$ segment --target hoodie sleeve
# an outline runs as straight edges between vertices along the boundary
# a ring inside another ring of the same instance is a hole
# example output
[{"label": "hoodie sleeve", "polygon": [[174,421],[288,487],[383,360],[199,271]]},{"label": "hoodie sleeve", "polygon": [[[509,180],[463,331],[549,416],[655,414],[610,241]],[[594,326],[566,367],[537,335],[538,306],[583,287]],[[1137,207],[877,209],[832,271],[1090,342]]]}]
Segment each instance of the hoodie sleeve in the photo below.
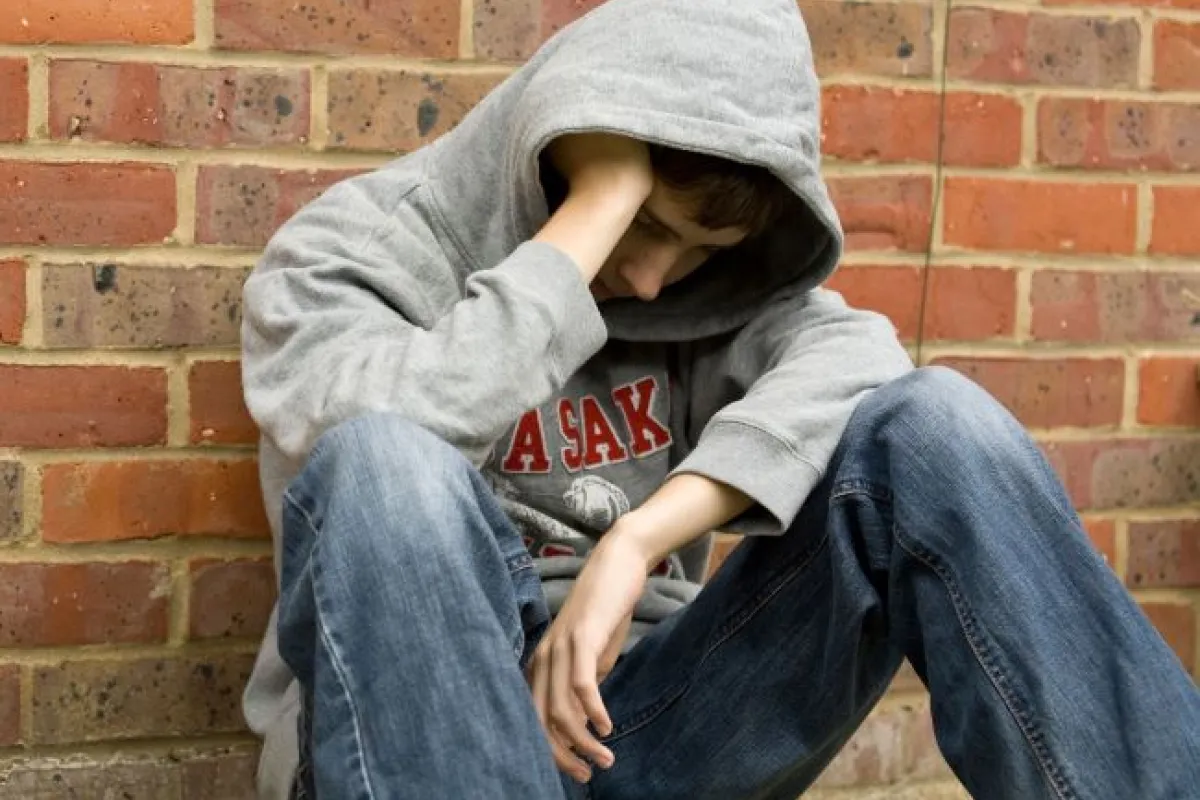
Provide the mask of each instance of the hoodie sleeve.
[{"label": "hoodie sleeve", "polygon": [[734,486],[757,502],[755,507],[728,525],[731,531],[754,535],[776,535],[786,530],[824,473],[855,408],[868,392],[908,371],[913,366],[888,319],[876,313],[850,308],[836,292],[818,289],[799,296],[779,297],[731,340],[715,348],[699,348],[690,362],[691,408],[690,430],[701,430],[694,448],[673,472],[698,474]]},{"label": "hoodie sleeve", "polygon": [[491,446],[524,411],[547,400],[606,340],[605,325],[573,261],[558,249],[537,241],[522,244],[497,266],[472,273],[462,283],[449,264],[438,241],[406,196],[393,199],[389,209],[372,200],[379,188],[354,178],[332,188],[290,221],[273,238],[244,288],[243,376],[247,406],[263,434],[288,458],[301,463],[320,434],[338,423],[372,411],[401,414],[457,447],[476,465],[484,461]]}]

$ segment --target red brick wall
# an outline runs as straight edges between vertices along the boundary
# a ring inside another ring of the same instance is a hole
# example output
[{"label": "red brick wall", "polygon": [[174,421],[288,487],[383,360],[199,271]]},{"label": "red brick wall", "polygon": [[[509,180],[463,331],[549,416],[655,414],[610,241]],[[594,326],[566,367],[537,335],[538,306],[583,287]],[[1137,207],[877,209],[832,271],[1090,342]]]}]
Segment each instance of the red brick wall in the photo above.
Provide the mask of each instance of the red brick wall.
[{"label": "red brick wall", "polygon": [[[21,795],[64,784],[85,797],[120,791],[144,798],[246,798],[254,751],[238,717],[237,700],[273,597],[270,550],[254,477],[253,428],[239,402],[237,357],[240,282],[272,229],[331,182],[438,136],[553,30],[598,3],[594,0],[399,0],[370,4],[317,0],[7,0],[0,12],[0,647],[0,785]],[[926,2],[855,3],[803,0],[826,90],[824,127],[829,177],[849,234],[850,256],[835,283],[854,302],[888,312],[907,341],[923,337],[922,359],[953,365],[989,388],[1036,433],[1067,483],[1096,542],[1191,670],[1200,667],[1200,436],[1200,324],[1200,2],[1193,0],[955,3],[952,13]],[[930,735],[926,698],[907,674],[812,795],[849,798],[859,786],[888,785],[888,797],[956,797]],[[946,65],[944,170],[936,167],[943,54]],[[422,101],[436,101],[441,112],[431,129],[418,122]],[[931,228],[933,257],[927,283],[921,273]]]}]

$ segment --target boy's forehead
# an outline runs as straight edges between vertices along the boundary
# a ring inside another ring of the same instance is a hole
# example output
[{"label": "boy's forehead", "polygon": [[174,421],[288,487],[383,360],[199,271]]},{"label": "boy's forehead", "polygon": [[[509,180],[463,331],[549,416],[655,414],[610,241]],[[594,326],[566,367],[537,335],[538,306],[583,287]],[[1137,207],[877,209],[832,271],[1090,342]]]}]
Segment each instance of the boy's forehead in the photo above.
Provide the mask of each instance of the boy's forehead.
[{"label": "boy's forehead", "polygon": [[748,230],[738,227],[731,227],[714,230],[703,226],[695,221],[695,201],[690,198],[663,185],[660,181],[656,181],[653,189],[643,206],[643,210],[656,222],[667,228],[681,240],[712,247],[726,247],[738,244],[747,236]]}]

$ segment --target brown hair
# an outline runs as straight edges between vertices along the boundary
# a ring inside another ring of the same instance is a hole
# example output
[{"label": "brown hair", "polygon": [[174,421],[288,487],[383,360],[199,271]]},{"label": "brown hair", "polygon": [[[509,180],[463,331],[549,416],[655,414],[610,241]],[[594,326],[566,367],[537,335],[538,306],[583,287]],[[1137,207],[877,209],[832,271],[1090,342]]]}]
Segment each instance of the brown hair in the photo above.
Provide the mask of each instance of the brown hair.
[{"label": "brown hair", "polygon": [[652,144],[649,148],[652,167],[657,178],[666,186],[692,203],[693,220],[703,227],[714,230],[731,227],[745,228],[751,238],[762,233],[786,215],[804,208],[802,202],[773,174],[765,168],[705,154]]}]

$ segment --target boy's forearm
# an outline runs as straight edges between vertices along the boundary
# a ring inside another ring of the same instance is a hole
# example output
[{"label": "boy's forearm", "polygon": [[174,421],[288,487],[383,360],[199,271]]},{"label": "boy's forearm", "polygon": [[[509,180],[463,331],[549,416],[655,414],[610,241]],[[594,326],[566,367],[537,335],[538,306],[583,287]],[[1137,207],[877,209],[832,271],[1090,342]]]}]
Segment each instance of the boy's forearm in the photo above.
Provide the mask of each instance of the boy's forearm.
[{"label": "boy's forearm", "polygon": [[648,570],[672,552],[710,531],[718,528],[748,509],[755,501],[733,487],[696,474],[683,473],[673,476],[637,509],[621,517],[607,535],[621,537],[633,542],[645,556]]}]

